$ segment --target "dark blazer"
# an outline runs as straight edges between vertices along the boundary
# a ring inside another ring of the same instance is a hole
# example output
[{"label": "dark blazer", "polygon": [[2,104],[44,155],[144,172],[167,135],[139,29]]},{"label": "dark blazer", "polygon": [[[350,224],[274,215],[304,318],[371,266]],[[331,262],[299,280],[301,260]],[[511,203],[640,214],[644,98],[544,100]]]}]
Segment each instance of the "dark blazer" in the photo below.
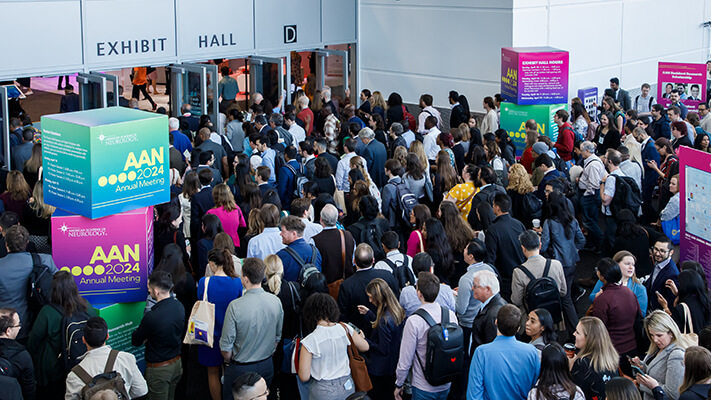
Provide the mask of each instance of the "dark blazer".
[{"label": "dark blazer", "polygon": [[625,112],[630,109],[632,108],[631,99],[629,94],[626,90],[619,88],[617,92],[617,98],[614,100],[619,103],[623,112]]},{"label": "dark blazer", "polygon": [[461,173],[465,165],[465,153],[464,148],[461,143],[456,143],[451,149],[454,155],[455,160],[455,164],[458,172]]},{"label": "dark blazer", "polygon": [[[4,338],[0,340],[0,354],[10,362],[14,370],[11,374],[20,384],[24,399],[29,400],[34,400],[36,392],[36,385],[33,362],[31,356],[22,345],[11,339]],[[2,391],[5,391],[4,386]]]},{"label": "dark blazer", "polygon": [[331,154],[327,152],[325,152],[318,155],[317,158],[325,158],[328,162],[332,170],[332,174],[334,174],[335,175],[337,168],[339,160],[338,158]]},{"label": "dark blazer", "polygon": [[525,229],[524,225],[507,213],[497,217],[486,232],[485,241],[487,252],[485,260],[489,264],[494,265],[499,272],[501,284],[501,293],[504,299],[510,298],[512,275],[514,268],[523,263],[526,259],[523,255],[518,237]]},{"label": "dark blazer", "polygon": [[364,331],[366,337],[371,337],[372,331],[372,325],[358,312],[357,305],[365,305],[371,310],[378,310],[368,299],[366,292],[366,287],[373,279],[380,278],[385,280],[397,298],[399,298],[399,287],[392,273],[382,270],[378,270],[371,268],[364,270],[358,270],[351,276],[345,279],[340,288],[338,299],[341,321],[352,323]]},{"label": "dark blazer", "polygon": [[604,137],[602,143],[599,142],[600,137],[602,130],[602,126],[600,125],[597,130],[593,140],[597,145],[596,155],[604,155],[608,149],[616,149],[620,146],[621,142],[621,137],[620,133],[616,130],[609,129],[607,133]]},{"label": "dark blazer", "polygon": [[207,186],[191,197],[191,227],[190,227],[192,243],[196,244],[198,240],[202,237],[201,220],[208,210],[214,207],[214,201],[212,195],[212,188]]},{"label": "dark blazer", "polygon": [[389,129],[392,123],[396,122],[400,123],[404,118],[403,110],[403,106],[394,106],[396,107],[391,107],[387,109],[386,114],[386,129]]},{"label": "dark blazer", "polygon": [[263,183],[265,184],[258,185],[258,187],[260,191],[260,195],[263,197],[264,197],[267,191],[274,188],[273,187],[273,186],[268,183]]},{"label": "dark blazer", "polygon": [[467,123],[470,117],[465,114],[464,110],[461,104],[460,104],[452,108],[450,116],[450,128],[457,128],[462,123]]},{"label": "dark blazer", "polygon": [[506,190],[502,186],[495,184],[491,184],[485,187],[484,187],[473,197],[472,201],[471,210],[469,214],[467,219],[472,228],[476,230],[480,230],[483,228],[475,211],[478,205],[484,202],[491,204],[495,195],[499,193],[506,193]]},{"label": "dark blazer", "polygon": [[648,295],[648,313],[654,310],[661,309],[657,299],[656,292],[658,291],[667,301],[668,305],[673,306],[676,296],[665,285],[666,280],[671,279],[678,284],[678,279],[679,271],[672,258],[670,259],[668,265],[662,269],[653,282],[651,281],[651,277],[645,281],[644,286],[646,287]]},{"label": "dark blazer", "polygon": [[388,181],[384,170],[384,165],[388,158],[387,151],[383,144],[376,140],[371,140],[366,146],[365,157],[370,175],[377,187],[380,188]]},{"label": "dark blazer", "polygon": [[[355,242],[352,235],[349,231],[341,231],[337,229],[326,229],[312,237],[315,245],[321,254],[322,258],[322,272],[326,278],[327,283],[331,283],[344,277],[344,266],[345,268],[345,277],[349,277],[354,274],[353,253],[355,246]],[[341,241],[339,232],[343,232],[344,236],[345,250],[345,267],[343,264]]]},{"label": "dark blazer", "polygon": [[[373,330],[372,336],[366,339],[370,347],[368,351],[369,358],[368,369],[369,374],[376,376],[391,376],[395,374],[399,355],[399,351],[404,325],[404,320],[400,325],[396,325],[395,321],[390,313],[386,313],[384,320],[379,323],[377,328]],[[365,315],[365,319],[370,322],[375,321],[376,315],[372,310]]]},{"label": "dark blazer", "polygon": [[480,345],[490,343],[497,337],[497,328],[495,323],[499,309],[508,303],[498,293],[493,296],[487,305],[482,309],[480,311],[475,318],[472,325],[471,354],[473,354],[475,349]]},{"label": "dark blazer", "polygon": [[204,169],[208,169],[211,171],[213,178],[210,184],[211,187],[215,187],[215,186],[223,181],[220,172],[216,169],[212,167],[204,166],[198,166],[197,170],[196,168],[196,173],[198,173],[202,170]]},{"label": "dark blazer", "polygon": [[657,183],[658,175],[654,170],[647,165],[647,161],[652,160],[656,162],[657,166],[661,165],[660,156],[655,146],[654,139],[651,139],[646,142],[644,146],[642,146],[641,151],[642,165],[644,170],[644,174],[642,184],[642,193],[649,193],[649,199],[651,199],[651,195],[654,188]]},{"label": "dark blazer", "polygon": [[186,168],[185,163],[179,150],[174,147],[170,147],[169,151],[170,157],[170,169],[174,168],[178,170],[182,176]]},{"label": "dark blazer", "polygon": [[668,118],[666,114],[663,114],[659,120],[653,120],[650,125],[651,132],[651,136],[653,140],[660,139],[658,138],[663,137],[671,140],[670,120]]},{"label": "dark blazer", "polygon": [[684,145],[682,146],[692,147],[693,149],[693,144],[687,133],[686,135],[682,136],[683,137],[673,139],[672,142],[672,146],[674,150],[678,149],[678,147]]}]

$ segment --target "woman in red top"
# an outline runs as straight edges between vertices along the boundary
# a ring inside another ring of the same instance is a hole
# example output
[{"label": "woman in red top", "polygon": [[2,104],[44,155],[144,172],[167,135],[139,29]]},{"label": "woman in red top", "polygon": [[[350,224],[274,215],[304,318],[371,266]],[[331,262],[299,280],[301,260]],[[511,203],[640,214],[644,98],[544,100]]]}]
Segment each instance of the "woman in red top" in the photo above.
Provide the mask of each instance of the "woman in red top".
[{"label": "woman in red top", "polygon": [[526,170],[528,174],[532,174],[533,170],[533,165],[534,159],[532,155],[532,147],[538,140],[538,129],[536,124],[529,126],[529,122],[527,120],[526,125],[526,145],[522,155],[519,162]]},{"label": "woman in red top", "polygon": [[215,186],[212,192],[213,199],[215,204],[214,208],[207,211],[207,214],[214,214],[220,219],[224,232],[228,234],[233,240],[235,247],[240,248],[240,241],[238,229],[242,228],[246,228],[246,223],[241,210],[236,204],[232,192],[226,184],[222,183]]},{"label": "woman in red top", "polygon": [[431,213],[429,209],[426,205],[418,204],[413,209],[410,216],[410,221],[414,228],[407,242],[407,255],[413,257],[418,253],[426,251],[424,238],[422,234],[424,223],[427,219],[431,218]]}]

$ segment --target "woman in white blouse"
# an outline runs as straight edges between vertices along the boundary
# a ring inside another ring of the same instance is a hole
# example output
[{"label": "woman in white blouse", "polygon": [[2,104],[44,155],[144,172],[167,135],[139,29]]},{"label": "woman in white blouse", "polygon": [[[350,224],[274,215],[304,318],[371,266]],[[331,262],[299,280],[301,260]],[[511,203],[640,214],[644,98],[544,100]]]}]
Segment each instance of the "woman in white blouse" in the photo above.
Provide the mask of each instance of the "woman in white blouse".
[{"label": "woman in white blouse", "polygon": [[499,119],[496,111],[496,107],[493,98],[488,96],[483,99],[483,106],[485,110],[486,114],[482,122],[481,127],[481,134],[492,133],[499,129]]}]

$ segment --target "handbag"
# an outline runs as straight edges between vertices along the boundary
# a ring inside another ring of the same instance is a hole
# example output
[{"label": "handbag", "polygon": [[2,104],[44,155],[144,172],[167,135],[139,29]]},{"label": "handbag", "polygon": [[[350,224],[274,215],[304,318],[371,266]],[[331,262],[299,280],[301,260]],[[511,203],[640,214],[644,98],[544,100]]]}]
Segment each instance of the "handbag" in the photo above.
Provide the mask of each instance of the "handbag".
[{"label": "handbag", "polygon": [[369,376],[364,358],[360,356],[348,329],[343,323],[339,323],[346,331],[350,344],[347,348],[349,360],[349,364],[351,371],[351,376],[354,382],[356,392],[364,391],[365,392],[372,390],[373,386]]},{"label": "handbag", "polygon": [[[303,335],[302,330],[302,322],[299,316],[299,334],[295,337],[291,339],[283,339],[282,345],[283,347],[283,359],[280,368],[282,372],[287,373],[294,374],[298,373],[301,344],[301,339]],[[298,315],[297,304],[297,300],[300,304],[301,299],[297,290],[295,295],[295,291],[291,282],[286,281],[286,283],[290,293],[294,313]]]},{"label": "handbag", "polygon": [[335,281],[329,284],[328,283],[328,288],[330,296],[337,300],[339,295],[340,287],[343,282],[345,278],[345,263],[346,259],[345,242],[344,234],[342,230],[338,230],[340,235],[341,249],[341,258],[343,270],[342,278]]},{"label": "handbag", "polygon": [[205,279],[203,299],[196,302],[193,307],[188,322],[188,328],[183,341],[184,344],[189,344],[204,345],[212,348],[214,339],[215,311],[215,305],[209,302],[207,297],[209,280],[209,277]]},{"label": "handbag", "polygon": [[672,242],[674,245],[678,245],[680,242],[680,225],[678,214],[676,217],[670,220],[666,221],[661,221],[661,226],[664,233]]},{"label": "handbag", "polygon": [[425,252],[424,245],[424,240],[420,231],[419,230],[415,230],[415,231],[417,234],[419,242],[420,251],[418,252],[423,253]]},{"label": "handbag", "polygon": [[[698,346],[698,335],[694,332],[693,323],[688,305],[682,302],[681,304],[684,311],[684,328],[681,337],[687,342],[687,346]],[[687,324],[690,331],[687,334]]]}]

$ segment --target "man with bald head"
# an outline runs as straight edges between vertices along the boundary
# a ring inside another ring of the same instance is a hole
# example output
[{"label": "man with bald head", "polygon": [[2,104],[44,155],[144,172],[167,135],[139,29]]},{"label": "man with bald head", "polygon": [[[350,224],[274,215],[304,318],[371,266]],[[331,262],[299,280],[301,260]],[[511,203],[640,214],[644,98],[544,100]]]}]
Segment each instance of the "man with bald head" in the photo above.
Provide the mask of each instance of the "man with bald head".
[{"label": "man with bald head", "polygon": [[227,158],[227,154],[222,146],[210,140],[211,132],[210,128],[205,127],[199,130],[198,135],[199,139],[203,142],[195,148],[205,151],[210,150],[215,157],[215,169],[222,169],[222,173],[225,178],[229,176],[229,171]]}]

